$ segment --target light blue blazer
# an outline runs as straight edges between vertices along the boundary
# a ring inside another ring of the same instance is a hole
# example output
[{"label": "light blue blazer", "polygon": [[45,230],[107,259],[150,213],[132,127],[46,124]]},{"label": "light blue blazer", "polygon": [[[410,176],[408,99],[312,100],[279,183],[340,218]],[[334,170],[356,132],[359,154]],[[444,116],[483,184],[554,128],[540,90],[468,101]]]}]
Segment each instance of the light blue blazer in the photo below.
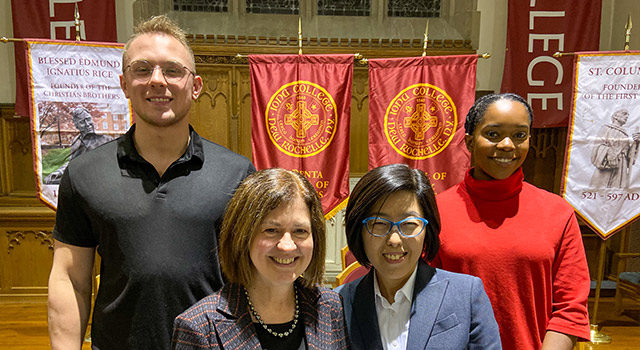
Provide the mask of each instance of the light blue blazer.
[{"label": "light blue blazer", "polygon": [[[490,302],[484,290],[482,282],[479,278],[433,268],[419,260],[413,295],[407,343],[407,350],[440,349],[502,349],[498,326],[495,320]],[[342,297],[348,333],[353,350],[368,350],[383,349],[375,306],[374,285],[374,268],[367,275],[336,289]]]}]

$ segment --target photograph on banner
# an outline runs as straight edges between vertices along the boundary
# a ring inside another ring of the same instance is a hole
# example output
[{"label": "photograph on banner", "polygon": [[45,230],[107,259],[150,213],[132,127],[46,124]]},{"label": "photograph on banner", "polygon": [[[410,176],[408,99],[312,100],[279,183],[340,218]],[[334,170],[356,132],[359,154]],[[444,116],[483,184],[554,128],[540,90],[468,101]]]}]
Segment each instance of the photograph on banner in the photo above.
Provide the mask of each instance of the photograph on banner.
[{"label": "photograph on banner", "polygon": [[93,149],[121,135],[123,130],[128,130],[128,117],[124,114],[113,114],[108,105],[100,105],[92,103],[71,103],[55,101],[46,101],[38,104],[39,131],[42,155],[41,162],[41,173],[44,184],[51,185],[59,184],[60,178],[67,166],[69,161],[79,156],[86,151]]},{"label": "photograph on banner", "polygon": [[640,142],[640,61],[640,51],[627,53],[589,53],[581,54],[576,57],[576,82],[573,105],[573,113],[570,125],[563,183],[563,194],[566,200],[573,205],[576,210],[603,238],[640,215],[640,164],[638,157]]},{"label": "photograph on banner", "polygon": [[122,45],[81,42],[55,41],[27,41],[27,54],[30,91],[29,95],[35,175],[40,199],[50,207],[56,208],[59,182],[69,162],[84,153],[116,138],[125,133],[131,124],[132,119],[128,101],[120,88],[119,77],[122,71]]}]

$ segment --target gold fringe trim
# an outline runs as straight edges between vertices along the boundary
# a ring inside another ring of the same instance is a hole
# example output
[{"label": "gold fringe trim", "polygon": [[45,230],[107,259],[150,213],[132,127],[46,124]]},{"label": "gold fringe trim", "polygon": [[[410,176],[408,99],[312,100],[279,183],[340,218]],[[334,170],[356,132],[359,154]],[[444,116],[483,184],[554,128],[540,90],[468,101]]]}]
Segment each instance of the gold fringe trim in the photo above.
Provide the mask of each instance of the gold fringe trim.
[{"label": "gold fringe trim", "polygon": [[325,219],[328,220],[335,216],[338,212],[346,207],[348,202],[349,197],[347,197],[344,201],[340,203],[329,212],[328,213],[324,215]]}]

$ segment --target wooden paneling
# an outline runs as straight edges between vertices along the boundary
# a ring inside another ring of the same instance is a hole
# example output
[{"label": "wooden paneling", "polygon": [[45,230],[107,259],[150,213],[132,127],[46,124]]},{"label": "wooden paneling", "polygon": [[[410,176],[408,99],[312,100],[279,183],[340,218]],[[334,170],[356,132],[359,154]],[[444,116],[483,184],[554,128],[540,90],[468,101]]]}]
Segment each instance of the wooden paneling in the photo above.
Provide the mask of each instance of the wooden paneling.
[{"label": "wooden paneling", "polygon": [[548,128],[546,129],[533,129],[531,134],[530,149],[526,160],[522,167],[527,181],[539,187],[558,194],[560,190],[561,173],[563,168],[564,156],[567,135],[566,128]]},{"label": "wooden paneling", "polygon": [[0,139],[1,145],[0,156],[0,195],[9,197],[13,202],[18,203],[22,202],[34,204],[35,192],[35,186],[32,162],[30,124],[28,119],[13,117],[13,105],[0,105]]},{"label": "wooden paneling", "polygon": [[44,300],[46,297],[48,276],[52,261],[53,241],[51,234],[54,222],[54,214],[52,210],[43,206],[32,206],[16,207],[0,206],[0,301]]},{"label": "wooden paneling", "polygon": [[368,169],[368,136],[369,100],[368,71],[367,67],[357,67],[354,71],[352,92],[350,130],[350,172],[352,177],[360,177],[366,173]]},{"label": "wooden paneling", "polygon": [[[196,55],[217,56],[234,58],[237,54],[298,54],[298,37],[266,37],[201,34],[194,34],[189,37],[191,47]],[[352,54],[359,53],[364,58],[397,57],[417,56],[422,53],[423,43],[422,39],[411,39],[393,43],[387,39],[347,38],[312,38],[302,37],[303,54]],[[474,53],[470,40],[429,40],[427,50],[428,55],[445,55]]]},{"label": "wooden paneling", "polygon": [[0,241],[0,251],[3,257],[1,282],[0,288],[2,297],[12,297],[16,296],[21,297],[41,297],[46,296],[49,270],[52,261],[53,243],[51,236],[51,231],[45,231],[38,228],[5,227],[0,230],[0,236],[7,238]]},{"label": "wooden paneling", "polygon": [[197,102],[191,110],[191,122],[200,135],[208,139],[213,140],[230,148],[233,148],[230,135],[230,116],[231,114],[233,67],[217,67],[208,65],[206,66],[198,66],[197,71],[202,77],[204,83],[203,89]]},{"label": "wooden paneling", "polygon": [[234,81],[236,94],[232,118],[235,122],[237,127],[235,135],[237,139],[238,147],[235,151],[240,154],[252,159],[251,140],[251,96],[250,75],[248,66],[237,66],[235,69],[235,79]]},{"label": "wooden paneling", "polygon": [[0,183],[0,301],[43,300],[46,296],[47,281],[52,259],[52,242],[51,233],[54,222],[54,212],[40,203],[36,198],[32,159],[30,129],[29,119],[13,117],[13,105],[0,105]]}]

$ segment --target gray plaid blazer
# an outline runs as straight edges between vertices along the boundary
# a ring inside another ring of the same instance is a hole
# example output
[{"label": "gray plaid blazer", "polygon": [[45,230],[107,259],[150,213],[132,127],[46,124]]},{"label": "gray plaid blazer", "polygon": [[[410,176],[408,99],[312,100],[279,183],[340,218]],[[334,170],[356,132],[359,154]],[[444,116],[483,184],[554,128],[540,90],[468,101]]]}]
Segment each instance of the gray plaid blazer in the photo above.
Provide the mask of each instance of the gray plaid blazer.
[{"label": "gray plaid blazer", "polygon": [[[235,284],[227,284],[219,291],[201,300],[175,319],[172,345],[172,349],[261,349],[250,314],[246,298],[242,286]],[[348,349],[344,319],[344,315],[339,295],[335,292],[322,287],[318,287],[311,289],[305,288],[298,284],[300,308],[302,319],[305,329],[305,338],[308,349],[326,350],[331,349]]]}]

